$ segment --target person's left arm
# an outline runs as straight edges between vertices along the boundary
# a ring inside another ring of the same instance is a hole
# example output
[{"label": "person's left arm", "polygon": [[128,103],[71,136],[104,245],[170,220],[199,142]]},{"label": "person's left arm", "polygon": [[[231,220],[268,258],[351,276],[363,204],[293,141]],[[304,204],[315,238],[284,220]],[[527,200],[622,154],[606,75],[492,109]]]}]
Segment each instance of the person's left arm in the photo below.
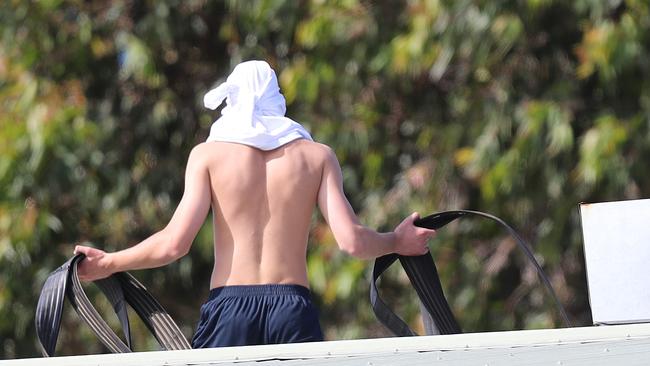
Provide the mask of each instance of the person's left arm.
[{"label": "person's left arm", "polygon": [[172,218],[165,228],[149,237],[138,244],[127,249],[112,253],[107,253],[99,249],[79,245],[75,247],[75,253],[85,254],[86,258],[80,262],[78,270],[79,276],[82,280],[90,281],[107,277],[116,272],[157,267],[163,266],[176,260],[187,254],[196,235],[204,222],[211,204],[211,197],[209,173],[205,155],[200,152],[202,144],[192,150],[188,160],[185,176],[185,187],[183,196]]}]

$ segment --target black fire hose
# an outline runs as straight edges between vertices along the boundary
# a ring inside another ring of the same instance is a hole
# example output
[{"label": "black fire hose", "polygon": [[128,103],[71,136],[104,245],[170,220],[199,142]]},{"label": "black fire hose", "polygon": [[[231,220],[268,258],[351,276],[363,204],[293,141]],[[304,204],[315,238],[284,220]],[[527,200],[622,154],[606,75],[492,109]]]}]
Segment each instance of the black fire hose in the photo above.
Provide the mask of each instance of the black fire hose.
[{"label": "black fire hose", "polygon": [[[456,320],[444,295],[435,264],[430,253],[419,256],[403,256],[395,254],[390,254],[377,258],[374,264],[370,289],[370,299],[373,310],[379,321],[397,336],[409,336],[416,335],[401,318],[394,313],[379,296],[377,286],[377,280],[388,267],[398,259],[402,265],[421,302],[422,313],[427,334],[456,334],[462,332]],[[515,230],[498,217],[478,211],[461,210],[436,213],[414,221],[416,226],[432,229],[439,229],[458,218],[469,215],[479,216],[493,220],[504,226],[535,267],[541,280],[553,298],[566,327],[571,326],[567,313],[557,297],[550,282],[527,244]]]},{"label": "black fire hose", "polygon": [[38,339],[44,356],[50,356],[54,355],[60,327],[65,297],[67,297],[73,307],[79,315],[90,327],[104,345],[113,353],[123,353],[132,352],[130,330],[126,304],[131,306],[154,336],[164,350],[179,350],[191,348],[190,344],[167,312],[135,278],[126,272],[115,273],[107,278],[95,282],[109,300],[122,326],[126,343],[120,339],[102,318],[90,302],[83,289],[77,274],[77,265],[85,256],[79,253],[49,275],[43,287],[37,304],[35,322]]}]

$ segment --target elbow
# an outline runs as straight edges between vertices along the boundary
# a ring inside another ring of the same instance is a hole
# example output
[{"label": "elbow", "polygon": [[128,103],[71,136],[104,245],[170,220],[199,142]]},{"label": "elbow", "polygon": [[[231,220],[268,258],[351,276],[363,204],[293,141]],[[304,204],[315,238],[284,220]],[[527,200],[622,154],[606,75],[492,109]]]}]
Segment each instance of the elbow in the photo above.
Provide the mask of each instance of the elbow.
[{"label": "elbow", "polygon": [[344,252],[349,255],[359,259],[368,259],[373,258],[368,255],[363,238],[363,228],[361,227],[351,229],[339,242],[339,248]]},{"label": "elbow", "polygon": [[179,259],[188,254],[189,250],[189,246],[182,243],[173,243],[167,251],[167,255],[168,263],[175,261]]},{"label": "elbow", "polygon": [[186,243],[180,238],[178,238],[173,235],[168,235],[166,242],[166,247],[164,248],[164,252],[162,256],[164,257],[164,262],[170,263],[179,259],[188,254],[190,246]]},{"label": "elbow", "polygon": [[343,242],[339,242],[339,248],[345,253],[349,255],[354,257],[358,257],[359,254],[360,256],[360,251],[357,245],[352,241],[345,241]]},{"label": "elbow", "polygon": [[358,245],[354,243],[349,243],[345,245],[341,245],[341,247],[342,251],[349,255],[359,259],[369,259],[372,257],[367,256],[364,250]]}]

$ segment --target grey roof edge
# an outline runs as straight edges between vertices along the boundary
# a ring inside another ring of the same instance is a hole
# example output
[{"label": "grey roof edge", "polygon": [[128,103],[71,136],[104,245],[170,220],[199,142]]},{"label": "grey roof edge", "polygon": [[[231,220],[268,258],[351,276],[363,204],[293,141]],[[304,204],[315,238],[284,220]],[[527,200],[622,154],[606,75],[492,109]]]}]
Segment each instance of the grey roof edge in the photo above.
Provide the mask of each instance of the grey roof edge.
[{"label": "grey roof edge", "polygon": [[637,324],[515,331],[472,333],[438,336],[428,336],[331,341],[294,344],[251,346],[173,351],[138,352],[125,354],[107,354],[42,358],[32,358],[0,361],[1,366],[24,366],[28,365],[51,366],[70,366],[93,365],[103,366],[144,365],[158,365],[163,366],[198,364],[227,364],[249,361],[307,359],[321,359],[332,358],[333,364],[337,358],[407,354],[422,352],[532,347],[551,345],[578,344],[638,339],[650,339],[650,323]]}]

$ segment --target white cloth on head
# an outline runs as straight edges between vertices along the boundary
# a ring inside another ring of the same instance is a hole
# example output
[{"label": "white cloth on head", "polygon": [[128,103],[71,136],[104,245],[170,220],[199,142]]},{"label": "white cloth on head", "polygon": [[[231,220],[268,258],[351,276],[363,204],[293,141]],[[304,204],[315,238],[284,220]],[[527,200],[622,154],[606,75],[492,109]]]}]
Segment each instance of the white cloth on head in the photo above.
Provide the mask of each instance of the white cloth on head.
[{"label": "white cloth on head", "polygon": [[285,116],[286,108],[285,98],[280,92],[276,75],[272,68],[264,61],[247,61],[237,65],[226,81],[214,89],[210,90],[204,97],[204,103],[205,107],[213,110],[219,107],[225,98],[227,104],[221,112],[222,116],[213,123],[207,141],[219,141],[239,143],[255,147],[264,150],[271,150],[297,139],[302,138],[312,140],[311,136],[300,124]]}]

